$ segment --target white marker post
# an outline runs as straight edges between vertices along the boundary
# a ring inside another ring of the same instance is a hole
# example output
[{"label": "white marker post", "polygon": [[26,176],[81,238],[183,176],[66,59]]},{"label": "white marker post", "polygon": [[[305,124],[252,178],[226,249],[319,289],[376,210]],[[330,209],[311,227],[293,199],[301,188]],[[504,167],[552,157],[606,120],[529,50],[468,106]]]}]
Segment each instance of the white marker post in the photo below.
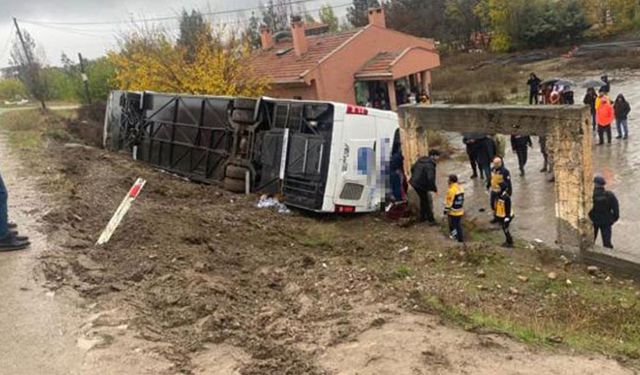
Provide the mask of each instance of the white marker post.
[{"label": "white marker post", "polygon": [[115,231],[135,200],[146,183],[145,179],[138,178],[125,197],[112,217],[97,241],[96,245],[102,245],[108,242]]}]

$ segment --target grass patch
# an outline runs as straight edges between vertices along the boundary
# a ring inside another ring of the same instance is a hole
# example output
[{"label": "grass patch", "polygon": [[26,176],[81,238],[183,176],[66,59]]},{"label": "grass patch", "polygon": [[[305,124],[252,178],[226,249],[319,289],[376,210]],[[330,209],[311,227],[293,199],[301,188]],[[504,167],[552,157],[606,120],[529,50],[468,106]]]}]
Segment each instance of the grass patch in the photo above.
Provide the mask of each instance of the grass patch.
[{"label": "grass patch", "polygon": [[338,230],[334,224],[323,224],[309,227],[304,234],[298,240],[299,243],[304,246],[314,248],[322,248],[329,249],[333,248],[336,238],[338,234]]},{"label": "grass patch", "polygon": [[[464,250],[449,256],[440,278],[427,272],[414,274],[412,278],[424,285],[430,285],[428,291],[410,293],[410,304],[424,311],[438,314],[450,321],[472,331],[503,333],[526,343],[544,347],[567,347],[582,352],[594,352],[626,358],[633,367],[640,368],[640,292],[633,281],[612,278],[606,280],[606,274],[589,275],[580,264],[563,267],[556,254],[554,262],[546,258],[544,263],[540,262],[538,251],[521,248],[504,253],[485,243],[470,243]],[[547,275],[551,270],[558,274],[556,279],[550,279]],[[479,269],[483,270],[482,275],[477,274]]]},{"label": "grass patch", "polygon": [[394,274],[395,277],[402,279],[404,279],[411,276],[411,269],[406,266],[402,265],[397,268],[396,269],[393,274]]},{"label": "grass patch", "polygon": [[43,111],[39,109],[27,109],[4,112],[0,117],[0,128],[4,129],[8,131],[8,138],[11,146],[23,151],[34,151],[42,147],[46,139],[51,139],[63,142],[68,142],[74,140],[67,128],[67,120],[75,115],[75,110],[47,111]]},{"label": "grass patch", "polygon": [[524,84],[526,80],[526,73],[522,72],[516,65],[489,64],[482,66],[482,62],[500,57],[500,55],[481,53],[472,54],[468,53],[463,53],[444,57],[440,68],[433,72],[433,88],[435,100],[456,104],[479,103],[485,104],[492,103],[504,103],[509,98],[524,90]]}]

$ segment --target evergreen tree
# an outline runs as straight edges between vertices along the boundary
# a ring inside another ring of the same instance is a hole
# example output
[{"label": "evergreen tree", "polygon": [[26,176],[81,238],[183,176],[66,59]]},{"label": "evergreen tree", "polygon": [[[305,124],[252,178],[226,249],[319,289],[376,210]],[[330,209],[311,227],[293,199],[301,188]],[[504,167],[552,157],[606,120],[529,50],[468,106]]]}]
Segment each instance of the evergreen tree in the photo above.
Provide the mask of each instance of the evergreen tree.
[{"label": "evergreen tree", "polygon": [[249,24],[243,33],[243,39],[253,48],[260,48],[261,44],[260,28],[259,19],[253,11],[249,20]]},{"label": "evergreen tree", "polygon": [[204,20],[203,14],[196,10],[193,10],[189,13],[183,9],[180,21],[180,34],[177,43],[178,46],[185,48],[187,61],[193,61],[197,53],[196,49],[199,44],[199,39],[204,38],[210,41],[212,37],[211,32],[212,32],[210,24]]},{"label": "evergreen tree", "polygon": [[339,21],[337,17],[334,12],[333,8],[328,4],[321,6],[319,12],[319,16],[320,22],[329,26],[329,32],[337,32],[339,29]]},{"label": "evergreen tree", "polygon": [[381,4],[376,0],[353,0],[353,4],[347,9],[347,19],[353,27],[362,27],[368,25],[368,9],[371,7],[377,7]]}]

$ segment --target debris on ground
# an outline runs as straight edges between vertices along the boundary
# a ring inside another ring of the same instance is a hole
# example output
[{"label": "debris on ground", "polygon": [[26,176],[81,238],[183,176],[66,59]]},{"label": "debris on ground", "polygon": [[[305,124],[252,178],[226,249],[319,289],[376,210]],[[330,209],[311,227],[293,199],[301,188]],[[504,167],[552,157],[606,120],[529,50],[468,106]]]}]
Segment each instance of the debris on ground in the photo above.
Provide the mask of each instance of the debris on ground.
[{"label": "debris on ground", "polygon": [[266,195],[262,195],[255,207],[262,208],[273,208],[277,212],[283,214],[287,214],[291,213],[288,207],[278,199],[274,197]]}]

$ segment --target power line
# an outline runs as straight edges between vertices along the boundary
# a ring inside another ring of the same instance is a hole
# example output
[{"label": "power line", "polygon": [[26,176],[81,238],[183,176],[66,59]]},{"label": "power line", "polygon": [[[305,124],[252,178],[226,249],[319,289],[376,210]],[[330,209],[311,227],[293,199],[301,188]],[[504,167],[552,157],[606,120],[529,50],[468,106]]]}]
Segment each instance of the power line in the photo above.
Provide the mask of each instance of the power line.
[{"label": "power line", "polygon": [[[49,25],[102,25],[121,24],[141,22],[152,22],[159,21],[176,20],[181,18],[181,16],[167,16],[151,18],[141,19],[120,20],[108,21],[78,22],[60,22],[40,21],[41,23],[45,23]],[[248,8],[241,8],[230,10],[207,12],[200,13],[204,16],[210,16],[237,13],[259,10],[263,7],[250,7]],[[287,6],[301,4],[318,1],[319,0],[292,0],[287,3]],[[38,21],[32,21],[20,19],[21,22],[28,23],[35,23]]]},{"label": "power line", "polygon": [[[99,29],[83,28],[79,28],[59,25],[56,23],[49,23],[42,21],[26,21],[22,20],[21,22],[32,25],[47,28],[54,30],[76,35],[106,39],[111,39],[103,34],[114,34],[125,31],[112,28],[103,28]],[[216,23],[210,23],[211,26],[216,27],[221,27],[234,25],[247,27],[252,18],[243,18],[238,18],[226,21],[220,21]],[[352,3],[344,3],[333,5],[332,8],[337,9],[350,6]],[[306,13],[319,12],[322,8],[306,9]],[[180,27],[165,27],[166,30],[180,30]],[[136,26],[136,24],[132,21],[131,26]]]}]

